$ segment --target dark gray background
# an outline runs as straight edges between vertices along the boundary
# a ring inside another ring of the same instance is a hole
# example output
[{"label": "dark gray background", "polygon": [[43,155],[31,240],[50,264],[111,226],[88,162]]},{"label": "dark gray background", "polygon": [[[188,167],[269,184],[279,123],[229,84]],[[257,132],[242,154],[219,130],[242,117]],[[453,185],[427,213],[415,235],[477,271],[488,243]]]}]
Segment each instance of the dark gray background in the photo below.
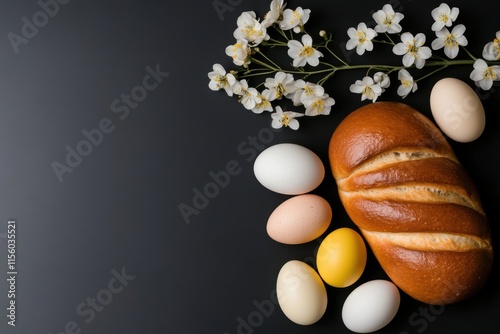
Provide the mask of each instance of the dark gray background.
[{"label": "dark gray background", "polygon": [[[349,291],[366,280],[386,278],[371,255],[365,273],[354,287],[329,290],[329,307],[323,319],[313,326],[301,327],[288,321],[276,304],[269,314],[259,316],[254,302],[270,301],[279,268],[290,259],[311,260],[320,242],[296,246],[281,245],[271,240],[264,231],[268,215],[287,197],[266,191],[253,177],[251,157],[238,151],[238,146],[250,147],[251,138],[270,131],[270,115],[256,116],[222,93],[209,91],[207,74],[215,62],[233,68],[223,49],[234,42],[232,34],[241,11],[254,10],[261,16],[269,9],[269,1],[221,0],[227,10],[218,14],[213,1],[72,1],[59,7],[59,12],[15,53],[7,36],[12,31],[20,36],[24,17],[31,19],[41,8],[37,1],[0,1],[0,259],[2,272],[7,273],[5,235],[9,218],[17,221],[18,272],[17,283],[17,327],[6,325],[7,287],[5,279],[0,280],[1,333],[60,333],[73,321],[83,333],[238,333],[239,319],[253,322],[252,333],[348,333],[341,320],[341,307]],[[393,322],[380,333],[466,333],[496,326],[499,310],[498,266],[496,262],[489,282],[475,298],[442,309],[430,308],[403,295],[401,308]],[[470,144],[452,143],[456,153],[477,184],[492,227],[494,242],[498,239],[498,148],[500,141],[499,88],[496,84],[489,93],[480,92],[488,116],[484,136]],[[295,142],[316,151],[328,169],[327,152],[328,141],[337,124],[351,111],[362,105],[359,95],[349,93],[348,86],[363,76],[364,72],[339,73],[325,88],[337,100],[330,116],[303,119],[300,131],[274,131],[271,139],[258,149],[282,142]],[[324,28],[336,37],[335,50],[342,54],[341,46],[347,39],[346,28],[371,20],[371,13],[383,7],[384,1],[352,0],[344,4],[316,0],[288,2],[291,9],[300,6],[313,10],[307,30],[315,33]],[[461,9],[458,23],[466,24],[470,50],[477,55],[499,29],[498,6],[489,1],[460,1],[448,3]],[[208,173],[220,171],[232,160],[238,161],[242,171],[186,225],[177,207],[180,203],[192,204],[194,188],[201,189],[211,180]],[[84,138],[82,131],[95,129],[103,118],[109,118],[114,128],[75,169],[59,182],[51,166],[54,161],[64,162],[67,144],[73,148]],[[122,120],[111,109],[111,103],[142,83],[148,67],[158,67],[170,75]],[[406,16],[402,23],[405,30],[426,33],[429,45],[432,40],[430,11],[441,2],[392,1]],[[90,322],[76,310],[91,297],[105,296],[114,270],[134,277]],[[471,67],[449,68],[419,83],[419,90],[403,101],[429,115],[429,89],[440,77],[453,76],[467,81]],[[339,203],[333,179],[328,172],[324,182],[314,193],[324,196],[332,205],[335,215],[330,229],[352,225]],[[362,58],[352,54],[350,63],[387,61],[376,52]],[[393,91],[379,99],[401,101]],[[398,86],[394,77],[392,91]]]}]

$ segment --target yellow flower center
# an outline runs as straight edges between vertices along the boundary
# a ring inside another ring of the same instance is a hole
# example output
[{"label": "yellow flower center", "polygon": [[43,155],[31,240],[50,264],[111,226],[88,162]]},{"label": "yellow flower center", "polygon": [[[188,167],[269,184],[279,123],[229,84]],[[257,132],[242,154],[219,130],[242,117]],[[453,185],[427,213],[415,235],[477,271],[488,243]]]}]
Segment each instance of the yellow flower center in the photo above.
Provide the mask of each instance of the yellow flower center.
[{"label": "yellow flower center", "polygon": [[411,82],[408,80],[404,79],[402,80],[401,81],[402,85],[407,88],[411,85]]},{"label": "yellow flower center", "polygon": [[363,94],[369,99],[373,99],[374,97],[374,92],[372,88],[368,86],[364,86],[366,87],[363,90]]},{"label": "yellow flower center", "polygon": [[217,75],[214,79],[215,82],[217,82],[218,87],[222,88],[226,86],[227,84],[227,77],[222,75]]},{"label": "yellow flower center", "polygon": [[314,48],[313,48],[310,46],[305,46],[300,50],[299,55],[299,56],[304,57],[308,57],[312,56],[314,52]]},{"label": "yellow flower center", "polygon": [[261,102],[256,104],[256,107],[259,108],[263,108],[263,109],[272,105],[271,104],[266,98],[261,95],[257,96],[260,98]]},{"label": "yellow flower center", "polygon": [[484,78],[491,78],[491,80],[495,80],[497,78],[497,74],[496,73],[493,69],[492,67],[488,67],[483,74]]},{"label": "yellow flower center", "polygon": [[408,53],[410,53],[415,56],[418,52],[419,49],[416,45],[415,47],[415,42],[413,39],[411,43],[407,45],[407,49]]},{"label": "yellow flower center", "polygon": [[500,40],[498,38],[494,38],[494,41],[492,41],[496,44],[500,44]]},{"label": "yellow flower center", "polygon": [[314,94],[313,90],[311,86],[305,86],[304,89],[305,94],[308,95],[312,95]]},{"label": "yellow flower center", "polygon": [[287,127],[289,124],[290,119],[287,114],[284,114],[281,120],[281,122],[283,125],[283,126]]},{"label": "yellow flower center", "polygon": [[383,20],[383,24],[388,26],[392,25],[392,19],[393,19],[395,15],[386,15],[385,19]]},{"label": "yellow flower center", "polygon": [[285,88],[281,83],[277,85],[276,90],[276,98],[279,99],[284,95],[285,91]]},{"label": "yellow flower center", "polygon": [[445,40],[445,44],[449,47],[451,48],[452,47],[456,45],[458,45],[458,44],[455,40],[454,36],[450,33],[446,38]]},{"label": "yellow flower center", "polygon": [[311,109],[317,110],[317,114],[320,114],[323,110],[325,107],[325,102],[321,99],[316,99],[315,102],[313,102],[311,106],[313,108]]},{"label": "yellow flower center", "polygon": [[440,14],[439,19],[439,20],[446,23],[447,21],[448,23],[449,18],[447,14],[444,13]]},{"label": "yellow flower center", "polygon": [[366,34],[362,31],[358,31],[356,34],[356,35],[358,38],[358,43],[359,45],[363,44],[366,40]]},{"label": "yellow flower center", "polygon": [[256,39],[256,37],[258,37],[262,36],[262,31],[260,30],[256,30],[252,28],[254,27],[249,27],[241,30],[243,31],[243,32],[247,38],[248,39]]},{"label": "yellow flower center", "polygon": [[237,58],[237,51],[243,47],[241,43],[238,42],[234,44],[232,48],[233,53],[232,58],[235,59]]},{"label": "yellow flower center", "polygon": [[296,11],[293,11],[291,23],[293,25],[297,24],[301,21],[302,17],[300,13]]}]

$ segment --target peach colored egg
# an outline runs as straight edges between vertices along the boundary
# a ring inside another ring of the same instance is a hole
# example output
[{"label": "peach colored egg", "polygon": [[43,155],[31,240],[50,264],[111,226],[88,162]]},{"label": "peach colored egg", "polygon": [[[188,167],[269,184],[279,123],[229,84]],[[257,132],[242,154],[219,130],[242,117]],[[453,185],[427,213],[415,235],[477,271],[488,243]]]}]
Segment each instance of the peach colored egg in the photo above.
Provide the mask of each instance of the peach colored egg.
[{"label": "peach colored egg", "polygon": [[309,242],[319,237],[326,231],[330,224],[332,217],[332,210],[330,204],[323,198],[317,195],[311,194],[304,194],[292,197],[282,203],[273,211],[268,220],[266,229],[269,236],[275,241],[286,244],[300,244]]}]

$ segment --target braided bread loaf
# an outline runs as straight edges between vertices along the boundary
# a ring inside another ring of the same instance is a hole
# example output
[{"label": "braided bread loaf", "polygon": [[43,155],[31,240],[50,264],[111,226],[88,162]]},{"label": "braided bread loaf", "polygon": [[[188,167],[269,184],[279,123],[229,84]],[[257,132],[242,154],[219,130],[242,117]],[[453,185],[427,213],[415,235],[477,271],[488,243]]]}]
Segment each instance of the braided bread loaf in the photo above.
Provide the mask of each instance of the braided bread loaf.
[{"label": "braided bread loaf", "polygon": [[329,158],[341,201],[351,219],[359,228],[384,271],[399,288],[417,300],[431,304],[451,304],[475,294],[484,284],[490,271],[493,257],[489,226],[475,187],[445,138],[429,119],[405,104],[388,102],[378,102],[361,107],[343,120],[333,134],[329,148]]}]

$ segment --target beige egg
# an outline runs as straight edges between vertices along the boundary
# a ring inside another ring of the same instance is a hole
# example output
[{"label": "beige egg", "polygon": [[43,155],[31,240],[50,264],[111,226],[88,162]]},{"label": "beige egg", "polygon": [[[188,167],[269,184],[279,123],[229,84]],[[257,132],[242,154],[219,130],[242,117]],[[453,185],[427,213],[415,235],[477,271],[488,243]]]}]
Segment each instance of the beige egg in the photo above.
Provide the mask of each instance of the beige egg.
[{"label": "beige egg", "polygon": [[330,204],[323,198],[317,195],[311,194],[305,194],[292,197],[282,203],[273,211],[268,220],[266,229],[269,236],[275,241],[286,244],[300,244],[309,242],[321,236],[329,227],[332,217],[332,210]]},{"label": "beige egg", "polygon": [[291,260],[284,264],[280,270],[277,278],[276,287],[276,292],[279,306],[287,318],[299,325],[310,325],[315,323],[321,319],[326,310],[328,302],[326,287],[318,274],[314,269],[304,262],[296,260]]},{"label": "beige egg", "polygon": [[473,89],[467,84],[459,79],[451,78],[445,78],[438,81],[433,87],[430,97],[430,104],[433,117],[441,131],[446,134],[449,138],[458,142],[470,142],[477,139],[482,133],[485,127],[485,114],[483,106],[479,98]]}]

